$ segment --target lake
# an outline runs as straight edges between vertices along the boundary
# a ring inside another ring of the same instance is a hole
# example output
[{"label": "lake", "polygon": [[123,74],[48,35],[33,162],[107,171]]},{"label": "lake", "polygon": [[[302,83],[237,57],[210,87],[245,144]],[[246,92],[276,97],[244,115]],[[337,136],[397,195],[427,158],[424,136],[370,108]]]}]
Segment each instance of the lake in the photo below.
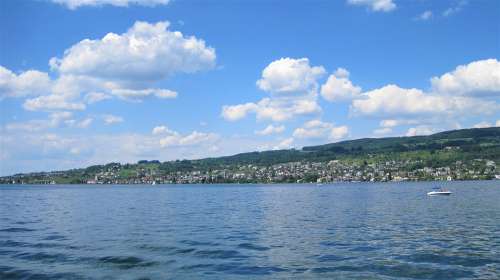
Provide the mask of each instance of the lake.
[{"label": "lake", "polygon": [[407,183],[342,183],[326,185],[182,185],[131,186],[87,185],[38,186],[0,185],[0,279],[327,279],[335,278],[356,279],[500,279],[500,181],[463,182],[439,182],[455,193],[448,197],[427,197],[426,192],[439,183],[431,182]]}]

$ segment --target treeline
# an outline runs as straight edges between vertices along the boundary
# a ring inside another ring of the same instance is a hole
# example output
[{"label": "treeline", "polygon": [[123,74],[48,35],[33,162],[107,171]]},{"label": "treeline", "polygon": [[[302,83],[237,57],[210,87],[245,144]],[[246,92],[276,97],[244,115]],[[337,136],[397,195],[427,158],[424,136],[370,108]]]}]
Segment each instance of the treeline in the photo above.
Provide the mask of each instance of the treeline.
[{"label": "treeline", "polygon": [[[467,129],[448,131],[426,136],[375,138],[366,138],[316,146],[305,147],[299,150],[295,149],[244,153],[231,156],[193,160],[181,160],[161,162],[157,160],[142,160],[134,164],[111,163],[104,165],[96,165],[85,168],[54,172],[48,173],[53,177],[64,177],[66,182],[81,182],[96,175],[100,172],[114,170],[123,178],[131,178],[139,176],[145,172],[161,174],[167,174],[176,172],[207,171],[218,169],[231,169],[235,167],[244,165],[267,166],[290,162],[322,162],[336,160],[358,161],[363,163],[410,159],[419,162],[411,168],[434,167],[445,166],[460,161],[470,161],[478,158],[491,160],[500,163],[500,127],[489,128]],[[31,173],[32,174],[18,174],[14,176],[27,176],[42,180],[47,177],[47,173]]]}]

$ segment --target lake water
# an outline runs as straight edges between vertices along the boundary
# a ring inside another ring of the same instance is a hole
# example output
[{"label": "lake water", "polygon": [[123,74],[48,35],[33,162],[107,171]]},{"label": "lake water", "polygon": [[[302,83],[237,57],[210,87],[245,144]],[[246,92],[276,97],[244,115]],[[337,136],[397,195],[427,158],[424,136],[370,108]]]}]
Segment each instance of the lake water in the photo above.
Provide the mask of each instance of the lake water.
[{"label": "lake water", "polygon": [[500,181],[442,183],[455,193],[448,197],[427,197],[427,193],[436,183],[355,183],[324,185],[214,185],[136,186],[0,186],[0,279],[270,279],[500,279]]}]

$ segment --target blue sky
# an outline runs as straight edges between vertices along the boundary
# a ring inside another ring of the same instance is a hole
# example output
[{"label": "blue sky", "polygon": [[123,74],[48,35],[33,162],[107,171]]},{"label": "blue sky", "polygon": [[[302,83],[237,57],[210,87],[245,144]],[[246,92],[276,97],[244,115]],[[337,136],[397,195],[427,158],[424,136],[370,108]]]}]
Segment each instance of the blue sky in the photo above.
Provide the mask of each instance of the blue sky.
[{"label": "blue sky", "polygon": [[19,172],[64,169],[116,161],[134,162],[140,159],[167,160],[225,155],[249,151],[288,148],[361,138],[428,134],[449,129],[500,125],[500,2],[493,0],[470,1],[380,0],[290,1],[76,0],[4,1],[0,5],[0,142],[0,175]]}]

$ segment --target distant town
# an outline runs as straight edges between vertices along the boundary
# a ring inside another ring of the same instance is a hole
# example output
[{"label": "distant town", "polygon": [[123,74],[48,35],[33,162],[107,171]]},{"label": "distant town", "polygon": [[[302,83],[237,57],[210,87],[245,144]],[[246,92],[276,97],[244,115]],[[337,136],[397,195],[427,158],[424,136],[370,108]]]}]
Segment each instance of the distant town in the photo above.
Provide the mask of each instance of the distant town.
[{"label": "distant town", "polygon": [[500,128],[486,128],[449,131],[427,136],[381,138],[375,139],[367,138],[304,148],[300,150],[284,150],[246,153],[225,157],[194,160],[181,160],[161,162],[157,160],[142,160],[134,164],[111,163],[64,171],[38,172],[0,177],[0,184],[203,184],[226,183],[316,183],[347,182],[388,182],[434,180],[489,180],[500,179]]},{"label": "distant town", "polygon": [[[417,165],[421,162],[411,161],[388,161],[375,164],[349,162],[338,160],[333,160],[326,162],[292,162],[267,166],[246,165],[228,166],[224,168],[204,171],[200,170],[171,172],[167,174],[162,174],[156,162],[145,162],[139,163],[140,168],[134,168],[133,174],[130,174],[132,165],[116,163],[106,165],[93,176],[88,176],[78,183],[85,184],[188,184],[211,183],[320,183],[343,182],[372,182],[438,180],[479,180],[500,179],[499,171],[494,161],[481,159],[475,159],[469,162],[456,161],[453,165],[442,167],[425,167],[413,169],[409,167]],[[65,172],[45,172],[5,177],[0,179],[1,184],[53,184],[58,183],[55,178],[67,178],[71,176]]]}]

